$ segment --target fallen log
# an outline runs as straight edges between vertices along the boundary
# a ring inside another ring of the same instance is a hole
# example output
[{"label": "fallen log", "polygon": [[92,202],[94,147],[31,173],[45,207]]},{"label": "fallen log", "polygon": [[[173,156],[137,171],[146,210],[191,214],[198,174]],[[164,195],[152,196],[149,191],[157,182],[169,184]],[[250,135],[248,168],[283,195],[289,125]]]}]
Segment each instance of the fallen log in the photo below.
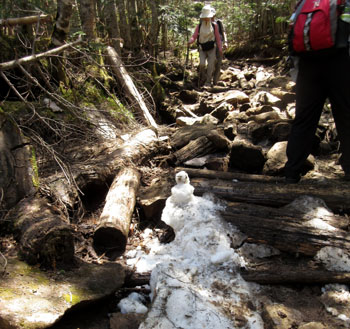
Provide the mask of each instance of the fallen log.
[{"label": "fallen log", "polygon": [[[246,203],[236,202],[228,202],[226,210],[230,214],[239,216],[240,215],[245,215],[253,217],[257,217],[273,219],[277,221],[286,220],[296,222],[301,224],[311,220],[317,217],[318,218],[322,219],[323,222],[336,228],[343,230],[347,230],[349,226],[349,220],[347,217],[333,214],[328,214],[324,212],[317,213],[317,211],[311,212],[309,208],[308,211],[301,209],[297,209],[298,205],[291,207],[289,206],[285,207],[277,208]],[[308,202],[304,198],[304,202]]]},{"label": "fallen log", "polygon": [[52,19],[53,18],[49,15],[37,15],[35,16],[28,16],[15,18],[1,19],[0,20],[0,26],[8,26],[23,25],[32,24],[43,21],[44,22],[50,22]]},{"label": "fallen log", "polygon": [[350,251],[350,238],[348,232],[335,228],[331,230],[306,225],[303,219],[300,220],[300,214],[295,216],[293,213],[268,211],[268,210],[259,212],[262,208],[248,212],[238,210],[236,203],[229,203],[227,207],[223,210],[221,214],[224,219],[236,227],[247,236],[246,241],[252,243],[260,243],[270,245],[282,251],[294,254],[303,254],[309,256],[315,256],[318,251],[323,247],[330,246],[344,249]]},{"label": "fallen log", "polygon": [[158,127],[155,121],[149,111],[142,97],[138,91],[135,85],[130,76],[126,70],[118,54],[113,47],[108,46],[107,49],[107,54],[111,63],[111,67],[113,71],[119,79],[126,94],[132,104],[137,106],[138,109],[148,124],[157,129]]},{"label": "fallen log", "polygon": [[202,156],[212,152],[216,149],[215,148],[213,144],[207,137],[203,136],[200,137],[190,142],[185,146],[174,153],[174,154],[170,157],[175,158],[176,164],[180,164],[188,160],[192,159],[196,157]]},{"label": "fallen log", "polygon": [[207,136],[210,131],[217,128],[215,125],[211,124],[205,125],[199,124],[197,125],[195,124],[191,126],[185,126],[179,129],[177,129],[171,137],[170,141],[172,148],[177,149],[184,147],[186,145],[191,141],[203,136]]},{"label": "fallen log", "polygon": [[226,172],[213,170],[188,168],[180,167],[176,168],[176,172],[182,171],[186,171],[190,178],[206,178],[211,179],[234,180],[250,182],[282,182],[284,178],[280,177],[263,175],[249,174],[233,172]]},{"label": "fallen log", "polygon": [[241,270],[241,274],[245,281],[263,284],[276,284],[280,285],[291,284],[320,284],[322,285],[331,283],[348,284],[350,283],[350,273],[340,272],[332,272],[321,269],[314,269],[306,267],[302,268],[295,266],[291,267],[280,263],[278,265],[278,271],[276,271],[276,265],[263,270],[261,268]]},{"label": "fallen log", "polygon": [[55,267],[59,264],[66,264],[72,262],[74,255],[74,240],[72,230],[63,214],[55,207],[49,204],[45,199],[38,197],[32,197],[23,199],[13,208],[6,215],[5,219],[14,230],[16,239],[19,241],[20,249],[20,253],[24,260],[30,264],[34,264],[39,263],[44,266]]},{"label": "fallen log", "polygon": [[100,217],[100,222],[94,233],[93,240],[95,249],[100,253],[106,252],[112,250],[120,252],[124,252],[130,227],[131,219],[135,204],[136,204],[136,194],[140,184],[140,174],[135,168],[123,168],[115,178],[110,188],[106,198],[106,203]]},{"label": "fallen log", "polygon": [[153,130],[146,129],[131,137],[120,146],[116,146],[113,150],[109,150],[109,144],[100,143],[96,153],[94,153],[89,162],[83,164],[78,164],[70,166],[71,179],[67,179],[67,175],[61,172],[42,180],[42,188],[47,195],[51,198],[63,209],[68,213],[74,209],[74,219],[79,218],[80,214],[83,210],[80,198],[81,192],[85,193],[92,186],[104,186],[114,178],[118,172],[118,170],[127,164],[131,163],[137,166],[142,161],[151,157],[155,145],[159,146],[157,137]]},{"label": "fallen log", "polygon": [[333,212],[350,212],[350,191],[348,182],[336,181],[324,184],[311,182],[295,184],[273,183],[268,182],[264,183],[258,182],[235,182],[224,180],[219,180],[199,178],[192,178],[191,183],[195,188],[195,194],[200,195],[206,192],[210,192],[222,198],[230,201],[251,203],[275,207],[279,207],[287,204],[299,197],[305,195],[316,197],[322,199]]}]

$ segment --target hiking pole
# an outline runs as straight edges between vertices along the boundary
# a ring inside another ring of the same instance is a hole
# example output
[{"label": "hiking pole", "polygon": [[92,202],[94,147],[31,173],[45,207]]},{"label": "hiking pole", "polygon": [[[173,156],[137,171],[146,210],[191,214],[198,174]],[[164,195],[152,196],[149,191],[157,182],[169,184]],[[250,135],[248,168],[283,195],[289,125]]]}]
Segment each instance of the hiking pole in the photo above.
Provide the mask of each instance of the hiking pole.
[{"label": "hiking pole", "polygon": [[187,49],[185,62],[183,72],[183,79],[182,84],[184,87],[185,82],[186,70],[188,64],[189,56],[189,45],[187,45]]}]

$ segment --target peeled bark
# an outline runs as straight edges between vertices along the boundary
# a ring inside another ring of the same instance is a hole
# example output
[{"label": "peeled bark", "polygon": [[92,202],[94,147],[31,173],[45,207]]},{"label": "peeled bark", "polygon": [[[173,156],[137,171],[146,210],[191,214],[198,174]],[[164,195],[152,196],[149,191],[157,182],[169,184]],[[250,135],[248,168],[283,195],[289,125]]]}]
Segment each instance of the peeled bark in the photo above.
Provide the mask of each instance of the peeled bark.
[{"label": "peeled bark", "polygon": [[100,218],[100,222],[94,233],[94,243],[95,249],[99,252],[104,252],[112,250],[124,252],[126,245],[132,216],[136,202],[136,195],[140,182],[140,174],[135,168],[124,168],[118,173],[111,186],[106,198],[106,203]]}]

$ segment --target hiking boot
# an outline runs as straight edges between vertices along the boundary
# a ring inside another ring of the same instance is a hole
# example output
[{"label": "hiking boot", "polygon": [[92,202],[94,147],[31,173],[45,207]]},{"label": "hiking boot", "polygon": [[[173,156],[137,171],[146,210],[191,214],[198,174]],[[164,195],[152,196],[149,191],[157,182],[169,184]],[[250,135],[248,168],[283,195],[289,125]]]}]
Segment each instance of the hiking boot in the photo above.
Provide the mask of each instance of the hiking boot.
[{"label": "hiking boot", "polygon": [[285,183],[288,184],[295,184],[299,182],[301,178],[300,175],[296,175],[294,176],[286,176],[285,179]]}]

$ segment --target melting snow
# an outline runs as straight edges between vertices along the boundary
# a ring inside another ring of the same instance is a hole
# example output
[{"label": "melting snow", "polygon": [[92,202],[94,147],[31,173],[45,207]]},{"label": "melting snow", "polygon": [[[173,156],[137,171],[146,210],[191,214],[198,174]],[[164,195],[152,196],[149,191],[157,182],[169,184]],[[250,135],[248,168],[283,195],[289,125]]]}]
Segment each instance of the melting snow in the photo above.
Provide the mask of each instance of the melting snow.
[{"label": "melting snow", "polygon": [[[193,190],[186,172],[181,172],[176,175],[176,185],[171,189],[172,194],[167,200],[162,215],[162,220],[174,229],[176,235],[174,240],[168,244],[160,244],[158,239],[154,237],[151,230],[145,230],[143,234],[144,244],[150,249],[147,253],[140,248],[129,252],[127,263],[141,273],[152,271],[150,281],[152,306],[148,313],[145,321],[140,325],[139,329],[173,329],[177,328],[196,329],[208,328],[223,329],[236,329],[235,319],[247,329],[263,329],[264,325],[259,313],[260,307],[254,295],[259,289],[259,285],[248,283],[242,279],[237,269],[246,265],[243,256],[266,257],[277,254],[278,250],[268,246],[248,245],[241,249],[240,254],[230,247],[241,233],[235,228],[227,224],[219,215],[219,211],[224,209],[224,205],[219,203],[209,194],[198,197],[193,194]],[[298,209],[308,213],[307,220],[313,220],[329,213],[328,209],[318,199],[313,205],[311,199],[296,201]],[[124,300],[132,299],[136,296],[130,296]],[[125,307],[122,299],[120,307]],[[140,299],[136,298],[137,303],[142,303]],[[321,225],[314,221],[312,225]],[[318,257],[322,259],[322,252]]]}]

